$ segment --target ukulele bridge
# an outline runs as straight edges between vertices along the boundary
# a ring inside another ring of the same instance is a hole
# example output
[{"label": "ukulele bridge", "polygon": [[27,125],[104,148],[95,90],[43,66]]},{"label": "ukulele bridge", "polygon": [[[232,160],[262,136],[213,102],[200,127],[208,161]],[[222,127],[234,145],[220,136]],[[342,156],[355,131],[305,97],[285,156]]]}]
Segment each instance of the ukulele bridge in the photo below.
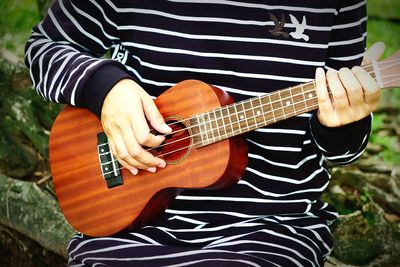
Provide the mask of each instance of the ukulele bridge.
[{"label": "ukulele bridge", "polygon": [[121,175],[120,166],[117,160],[113,156],[109,147],[107,135],[103,132],[97,134],[97,141],[98,139],[97,146],[98,156],[100,164],[102,175],[105,180],[109,189],[117,186],[123,185],[123,179]]}]

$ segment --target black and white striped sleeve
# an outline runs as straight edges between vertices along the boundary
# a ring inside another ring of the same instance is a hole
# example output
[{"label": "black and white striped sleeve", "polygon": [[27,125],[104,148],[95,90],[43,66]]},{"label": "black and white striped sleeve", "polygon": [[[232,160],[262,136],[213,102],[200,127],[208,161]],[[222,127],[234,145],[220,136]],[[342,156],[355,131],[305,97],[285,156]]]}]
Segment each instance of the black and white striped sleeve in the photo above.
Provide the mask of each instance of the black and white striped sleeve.
[{"label": "black and white striped sleeve", "polygon": [[[366,25],[367,21],[366,4],[366,0],[343,0],[339,2],[338,10],[332,30],[325,69],[333,68],[337,70],[343,67],[350,67],[360,65],[365,52],[366,42]],[[324,126],[320,124],[315,112],[310,121],[311,131],[315,144],[328,161],[337,164],[349,164],[358,158],[362,153],[366,147],[371,129],[372,114],[361,120],[345,126],[332,129]]]},{"label": "black and white striped sleeve", "polygon": [[115,26],[105,13],[103,8],[95,1],[75,1],[59,0],[54,3],[43,21],[33,28],[32,34],[26,45],[25,63],[29,68],[34,87],[39,94],[48,100],[61,103],[68,103],[75,106],[85,107],[90,109],[99,115],[102,103],[106,95],[115,83],[122,79],[129,76],[123,65],[116,61],[99,58],[106,53],[116,40],[115,35]]}]

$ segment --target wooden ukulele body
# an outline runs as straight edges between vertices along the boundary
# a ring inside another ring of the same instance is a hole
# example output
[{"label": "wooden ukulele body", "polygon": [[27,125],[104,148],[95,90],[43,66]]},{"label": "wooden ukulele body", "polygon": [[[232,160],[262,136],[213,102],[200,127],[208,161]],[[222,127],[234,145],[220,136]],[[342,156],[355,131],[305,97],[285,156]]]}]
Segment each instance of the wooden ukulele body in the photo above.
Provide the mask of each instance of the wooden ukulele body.
[{"label": "wooden ukulele body", "polygon": [[[179,148],[179,143],[173,148],[180,152],[174,157],[171,151],[167,167],[159,170],[154,174],[142,170],[135,176],[125,169],[120,170],[124,184],[109,188],[103,176],[97,148],[98,144],[97,134],[103,132],[102,126],[97,116],[85,109],[66,106],[56,119],[51,132],[50,141],[50,162],[56,194],[62,211],[69,223],[77,230],[91,236],[104,236],[142,226],[150,222],[166,209],[176,195],[185,189],[202,188],[218,189],[228,186],[238,181],[243,174],[247,163],[247,147],[242,137],[237,136],[214,143],[206,146],[196,147],[190,133],[191,125],[187,125],[190,147]],[[230,96],[223,91],[201,82],[189,80],[180,83],[166,91],[155,100],[156,105],[166,121],[186,118],[232,103]]]}]

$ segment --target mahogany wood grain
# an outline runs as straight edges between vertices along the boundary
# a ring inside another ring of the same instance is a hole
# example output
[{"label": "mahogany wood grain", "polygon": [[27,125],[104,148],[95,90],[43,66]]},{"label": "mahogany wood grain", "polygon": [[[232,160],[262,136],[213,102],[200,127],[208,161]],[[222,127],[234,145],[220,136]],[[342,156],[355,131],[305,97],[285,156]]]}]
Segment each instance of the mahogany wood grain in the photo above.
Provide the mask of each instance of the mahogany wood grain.
[{"label": "mahogany wood grain", "polygon": [[[111,189],[108,188],[102,175],[97,152],[97,139],[96,134],[103,131],[98,117],[84,109],[67,106],[58,116],[52,128],[50,139],[50,163],[57,197],[62,211],[70,224],[77,230],[91,236],[105,236],[148,223],[164,210],[178,193],[185,189],[194,188],[221,188],[237,182],[243,173],[247,163],[247,148],[244,141],[241,137],[230,138],[201,148],[192,147],[186,157],[176,164],[170,164],[164,169],[160,169],[154,174],[141,170],[138,175],[134,176],[128,170],[122,169],[124,184]],[[170,89],[157,98],[155,102],[164,118],[175,117],[184,118],[232,103],[232,99],[225,92],[198,81],[185,81]]]}]

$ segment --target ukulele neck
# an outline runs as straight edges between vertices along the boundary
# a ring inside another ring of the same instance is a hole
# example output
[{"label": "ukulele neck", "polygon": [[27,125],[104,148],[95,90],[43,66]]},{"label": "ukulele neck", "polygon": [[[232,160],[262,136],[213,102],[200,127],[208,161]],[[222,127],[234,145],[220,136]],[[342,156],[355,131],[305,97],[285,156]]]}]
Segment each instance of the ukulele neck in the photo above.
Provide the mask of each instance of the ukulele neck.
[{"label": "ukulele neck", "polygon": [[316,93],[316,85],[314,80],[313,82],[303,84],[269,93],[259,97],[255,97],[203,113],[197,115],[192,118],[192,122],[196,125],[196,141],[197,147],[201,147],[272,124],[273,123],[314,110],[318,107],[318,103]]},{"label": "ukulele neck", "polygon": [[[201,147],[238,135],[266,126],[279,121],[283,120],[314,110],[318,108],[318,102],[316,92],[316,85],[315,80],[308,83],[302,84],[273,92],[257,97],[255,97],[193,116],[191,119],[194,141],[197,147]],[[381,88],[391,88],[400,86],[399,68],[400,64],[400,51],[398,51],[387,59],[362,66],[376,81]]]}]

